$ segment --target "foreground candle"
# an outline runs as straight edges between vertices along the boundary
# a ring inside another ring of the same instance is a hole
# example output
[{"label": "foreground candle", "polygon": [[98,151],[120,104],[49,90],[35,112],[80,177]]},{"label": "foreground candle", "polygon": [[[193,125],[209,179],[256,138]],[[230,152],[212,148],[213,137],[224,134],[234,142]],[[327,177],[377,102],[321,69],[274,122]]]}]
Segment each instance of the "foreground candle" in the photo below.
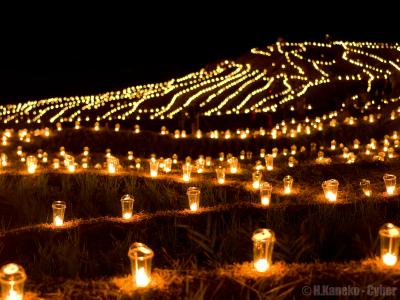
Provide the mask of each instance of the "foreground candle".
[{"label": "foreground candle", "polygon": [[130,219],[132,216],[133,208],[134,198],[128,194],[126,194],[119,200],[121,201],[122,217],[124,219]]},{"label": "foreground candle", "polygon": [[252,237],[253,245],[253,264],[255,269],[259,272],[264,272],[268,270],[272,263],[272,256],[273,248],[275,240],[275,236],[273,231],[269,229],[259,229],[254,232]]},{"label": "foreground candle", "polygon": [[322,186],[324,193],[326,199],[331,202],[335,202],[337,199],[337,195],[339,182],[335,179],[329,179],[331,180],[324,181],[322,184]]},{"label": "foreground candle", "polygon": [[66,207],[66,203],[63,201],[55,201],[52,203],[53,215],[53,224],[56,226],[62,226],[64,221],[64,216]]},{"label": "foreground candle", "polygon": [[398,259],[400,243],[400,228],[396,226],[391,223],[386,223],[381,227],[379,231],[380,241],[380,248],[381,260],[385,266],[392,266],[396,265]]},{"label": "foreground candle", "polygon": [[135,243],[131,245],[129,249],[128,254],[130,260],[133,279],[134,284],[138,287],[146,287],[150,283],[151,279],[151,266],[152,260],[154,253],[149,247],[142,243],[135,242]]},{"label": "foreground candle", "polygon": [[196,187],[189,187],[187,191],[188,200],[190,209],[192,211],[197,211],[199,207],[200,195],[200,189]]},{"label": "foreground candle", "polygon": [[24,293],[24,284],[27,278],[25,271],[22,267],[13,263],[9,263],[11,264],[4,265],[0,270],[1,297],[1,299],[8,300],[22,300]]}]

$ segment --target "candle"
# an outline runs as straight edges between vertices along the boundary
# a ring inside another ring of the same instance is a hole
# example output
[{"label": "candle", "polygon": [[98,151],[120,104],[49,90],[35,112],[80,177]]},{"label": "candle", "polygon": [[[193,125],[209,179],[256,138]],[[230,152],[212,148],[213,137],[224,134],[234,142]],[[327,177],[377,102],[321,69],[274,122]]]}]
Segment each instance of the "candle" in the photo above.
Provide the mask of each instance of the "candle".
[{"label": "candle", "polygon": [[7,300],[22,300],[24,295],[24,284],[27,278],[25,271],[22,267],[13,263],[5,265],[0,269],[0,277],[1,291],[0,298]]},{"label": "candle", "polygon": [[32,174],[35,173],[37,166],[37,158],[35,156],[31,155],[27,157],[26,160],[27,169],[28,173]]},{"label": "candle", "polygon": [[400,228],[396,226],[391,223],[386,223],[381,227],[379,231],[380,241],[380,246],[381,260],[384,265],[391,267],[397,264],[398,257],[399,253],[400,243]]},{"label": "candle", "polygon": [[270,202],[271,194],[272,190],[272,186],[270,183],[266,182],[262,182],[259,187],[260,188],[260,192],[261,204],[264,206],[269,206]]},{"label": "candle", "polygon": [[195,187],[190,187],[187,189],[187,193],[189,205],[191,211],[197,211],[199,206],[200,196],[200,192],[199,188]]},{"label": "candle", "polygon": [[192,166],[189,164],[184,164],[182,167],[182,178],[184,182],[189,182],[190,180]]},{"label": "candle", "polygon": [[337,194],[339,182],[335,179],[329,179],[331,180],[324,181],[322,184],[322,186],[325,196],[326,199],[331,202],[335,202],[337,198]]},{"label": "candle", "polygon": [[[272,171],[273,169],[273,160],[274,156],[270,154],[269,154],[265,156],[266,169],[269,171]],[[276,157],[276,154],[275,155]]]},{"label": "candle", "polygon": [[259,229],[254,232],[252,237],[253,245],[253,264],[255,269],[259,272],[266,272],[271,265],[272,261],[272,256],[273,248],[275,240],[275,235],[273,231],[269,229]]},{"label": "candle", "polygon": [[260,185],[260,182],[262,177],[262,173],[258,171],[257,171],[253,173],[252,172],[252,177],[253,181],[252,185],[254,189],[259,189]]},{"label": "candle", "polygon": [[52,203],[53,215],[53,224],[56,226],[62,226],[64,222],[65,208],[66,210],[66,203],[63,201],[55,201]]},{"label": "candle", "polygon": [[157,177],[158,173],[158,164],[159,164],[158,160],[154,159],[155,160],[151,159],[149,163],[150,165],[150,176],[153,177]]},{"label": "candle", "polygon": [[362,179],[360,183],[361,188],[365,196],[370,197],[372,193],[370,186],[370,181],[366,179]]},{"label": "candle", "polygon": [[392,195],[395,193],[396,185],[396,176],[391,174],[385,174],[383,177],[386,188],[387,193],[388,195]]},{"label": "candle", "polygon": [[122,217],[124,219],[130,219],[132,216],[134,200],[134,198],[128,194],[127,194],[123,196],[122,196],[120,200],[121,201]]},{"label": "candle", "polygon": [[149,247],[142,243],[138,243],[136,242],[130,246],[128,253],[128,257],[130,258],[131,266],[132,273],[135,285],[140,288],[145,287],[151,282],[151,266],[152,260],[154,253]]},{"label": "candle", "polygon": [[224,184],[225,182],[225,168],[221,167],[223,166],[218,166],[215,171],[216,171],[217,180],[219,184]]},{"label": "candle", "polygon": [[292,176],[288,175],[283,178],[284,192],[284,194],[290,194],[292,189],[293,180]]},{"label": "candle", "polygon": [[238,171],[238,159],[235,157],[231,157],[229,162],[230,166],[230,173],[232,174],[236,174]]}]

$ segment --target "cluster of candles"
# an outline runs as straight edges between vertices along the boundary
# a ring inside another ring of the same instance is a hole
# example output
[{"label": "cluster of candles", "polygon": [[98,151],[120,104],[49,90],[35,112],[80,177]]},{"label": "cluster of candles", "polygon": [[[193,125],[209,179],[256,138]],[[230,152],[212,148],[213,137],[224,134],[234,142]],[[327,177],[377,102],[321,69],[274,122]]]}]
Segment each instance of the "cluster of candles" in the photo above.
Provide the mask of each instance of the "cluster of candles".
[{"label": "cluster of candles", "polygon": [[[128,254],[130,262],[133,285],[137,288],[142,288],[146,287],[151,283],[152,263],[154,253],[152,249],[143,243],[135,242],[129,247]],[[253,259],[252,263],[255,271],[262,273],[268,271],[272,265],[272,257],[275,241],[276,241],[275,234],[271,229],[261,228],[254,231],[252,236],[253,248]],[[0,270],[1,299],[10,300],[22,300],[24,293],[24,286],[27,276],[22,266],[12,263],[3,266]],[[380,259],[383,265],[387,267],[393,267],[397,265],[400,246],[400,228],[390,223],[386,223],[379,229],[380,243]],[[194,190],[187,191],[190,199],[189,192],[193,192]]]}]

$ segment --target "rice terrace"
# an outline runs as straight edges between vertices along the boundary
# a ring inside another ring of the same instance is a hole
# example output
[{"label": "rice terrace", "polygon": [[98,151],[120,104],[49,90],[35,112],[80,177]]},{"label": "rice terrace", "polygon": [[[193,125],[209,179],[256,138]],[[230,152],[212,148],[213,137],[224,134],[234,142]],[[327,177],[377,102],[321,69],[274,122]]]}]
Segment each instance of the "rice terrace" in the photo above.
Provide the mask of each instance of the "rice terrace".
[{"label": "rice terrace", "polygon": [[330,295],[374,297],[394,297],[399,294],[400,270],[400,202],[396,176],[400,176],[400,43],[325,40],[300,42],[282,41],[252,49],[237,58],[209,64],[195,72],[165,81],[132,86],[103,93],[41,99],[0,105],[1,148],[0,205],[0,271],[1,299],[280,299]]}]

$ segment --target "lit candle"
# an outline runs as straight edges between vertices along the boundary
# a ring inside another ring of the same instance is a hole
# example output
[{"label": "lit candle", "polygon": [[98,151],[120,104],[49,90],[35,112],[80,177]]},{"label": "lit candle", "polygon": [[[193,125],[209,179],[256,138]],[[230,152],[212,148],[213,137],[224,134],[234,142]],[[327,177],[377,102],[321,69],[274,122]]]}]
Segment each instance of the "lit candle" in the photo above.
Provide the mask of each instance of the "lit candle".
[{"label": "lit candle", "polygon": [[235,157],[231,157],[229,162],[230,166],[230,173],[232,174],[236,174],[238,171],[238,159]]},{"label": "lit candle", "polygon": [[130,219],[132,216],[133,208],[134,198],[128,194],[126,194],[119,200],[121,201],[122,217],[124,219]]},{"label": "lit candle", "polygon": [[391,174],[385,174],[383,177],[386,188],[387,193],[388,195],[392,195],[395,193],[396,183],[396,176]]},{"label": "lit candle", "polygon": [[252,172],[252,177],[253,181],[252,185],[254,189],[259,189],[261,180],[262,178],[262,173],[258,171],[257,171],[253,173]]},{"label": "lit candle", "polygon": [[361,188],[365,196],[370,197],[372,193],[370,186],[370,181],[366,179],[362,179],[360,183]]},{"label": "lit candle", "polygon": [[284,194],[290,194],[292,189],[293,180],[292,176],[288,175],[283,178],[284,192]]},{"label": "lit candle", "polygon": [[27,277],[24,269],[20,266],[11,262],[10,264],[4,265],[0,270],[0,277],[1,291],[0,298],[7,300],[22,300],[24,295],[24,284]]},{"label": "lit candle", "polygon": [[260,189],[261,204],[264,206],[269,206],[270,202],[271,194],[272,190],[272,186],[270,183],[266,182],[262,182],[259,187]]},{"label": "lit candle", "polygon": [[381,259],[384,265],[392,267],[397,264],[398,257],[399,253],[400,243],[400,228],[396,226],[391,223],[386,223],[381,227],[379,231],[380,241],[380,247]]},{"label": "lit candle", "polygon": [[224,184],[225,182],[225,168],[221,167],[223,166],[218,166],[215,171],[216,171],[217,180],[219,184]]},{"label": "lit candle", "polygon": [[136,283],[136,285],[139,287],[145,287],[149,284],[150,280],[150,279],[147,275],[143,267],[141,268],[139,268],[136,273],[136,279],[135,277]]},{"label": "lit candle", "polygon": [[270,154],[269,154],[265,156],[266,169],[269,171],[272,171],[273,169],[273,160],[274,156]]},{"label": "lit candle", "polygon": [[53,224],[56,226],[61,226],[63,225],[65,212],[66,207],[66,203],[63,201],[55,201],[52,203],[53,215]]},{"label": "lit candle", "polygon": [[259,272],[264,272],[268,270],[272,263],[272,256],[273,248],[275,240],[275,235],[273,231],[268,229],[259,229],[254,232],[252,237],[253,245],[253,264],[255,269]]},{"label": "lit candle", "polygon": [[150,165],[150,176],[153,177],[157,177],[158,173],[158,164],[159,164],[158,160],[155,160],[151,159],[149,163]]},{"label": "lit candle", "polygon": [[192,211],[197,211],[199,206],[200,198],[200,192],[199,188],[195,187],[189,187],[187,191],[188,200],[190,209]]},{"label": "lit candle", "polygon": [[132,274],[136,287],[146,287],[151,281],[151,266],[152,260],[154,253],[149,247],[142,243],[138,243],[136,242],[130,246],[128,253],[129,258],[130,258]]},{"label": "lit candle", "polygon": [[324,181],[322,184],[322,186],[325,196],[326,199],[331,202],[335,202],[337,199],[337,194],[339,182],[335,179],[329,179],[331,180]]},{"label": "lit candle", "polygon": [[188,182],[190,181],[191,172],[192,166],[189,164],[184,164],[182,167],[182,177],[183,181]]},{"label": "lit candle", "polygon": [[37,166],[37,158],[35,156],[31,155],[26,158],[27,169],[28,173],[32,174],[35,173]]}]

